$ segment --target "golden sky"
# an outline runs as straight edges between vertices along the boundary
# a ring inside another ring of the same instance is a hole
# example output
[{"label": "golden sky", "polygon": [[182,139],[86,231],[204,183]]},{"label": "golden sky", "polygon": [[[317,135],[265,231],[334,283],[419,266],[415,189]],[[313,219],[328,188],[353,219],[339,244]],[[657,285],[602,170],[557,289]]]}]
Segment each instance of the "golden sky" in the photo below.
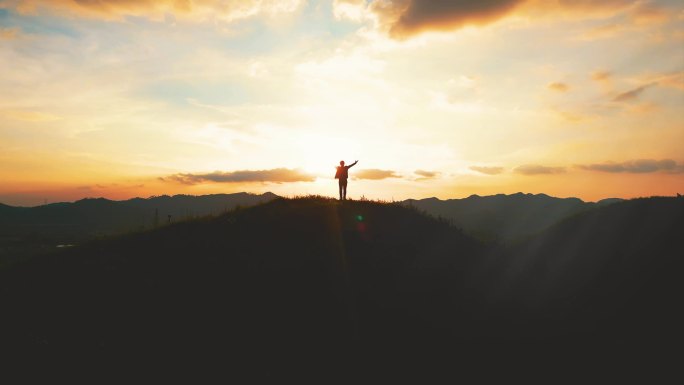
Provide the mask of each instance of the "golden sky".
[{"label": "golden sky", "polygon": [[117,200],[137,196],[271,191],[283,195],[311,194],[337,195],[334,166],[341,160],[360,163],[350,170],[349,196],[356,198],[404,199],[430,197],[450,198],[522,191],[591,200],[684,193],[684,4],[679,0],[492,0],[488,1],[442,0],[98,0],[0,0],[0,203],[26,205],[101,196]]}]

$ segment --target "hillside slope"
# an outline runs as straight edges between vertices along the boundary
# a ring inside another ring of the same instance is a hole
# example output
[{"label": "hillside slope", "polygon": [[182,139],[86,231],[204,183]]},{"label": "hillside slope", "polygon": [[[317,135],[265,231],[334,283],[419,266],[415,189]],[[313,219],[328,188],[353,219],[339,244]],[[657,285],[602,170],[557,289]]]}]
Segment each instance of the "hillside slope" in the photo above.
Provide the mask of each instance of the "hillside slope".
[{"label": "hillside slope", "polygon": [[499,266],[504,298],[515,301],[517,308],[524,308],[535,321],[533,328],[538,338],[554,337],[577,341],[620,341],[630,344],[638,342],[667,342],[682,321],[678,304],[684,288],[680,275],[684,268],[684,198],[649,198],[625,201],[580,214],[562,221],[535,237],[519,244],[506,251],[506,257]]}]

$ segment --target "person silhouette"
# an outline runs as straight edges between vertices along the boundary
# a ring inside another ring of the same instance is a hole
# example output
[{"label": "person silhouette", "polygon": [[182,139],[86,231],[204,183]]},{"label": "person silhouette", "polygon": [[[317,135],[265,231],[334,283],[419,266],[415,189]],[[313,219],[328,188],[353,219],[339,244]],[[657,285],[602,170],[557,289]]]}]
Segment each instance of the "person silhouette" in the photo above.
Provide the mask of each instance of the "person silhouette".
[{"label": "person silhouette", "polygon": [[348,173],[348,169],[352,167],[358,163],[357,159],[355,162],[348,166],[345,166],[345,161],[340,161],[340,166],[336,168],[338,169],[334,178],[338,179],[339,184],[339,188],[340,200],[346,200],[347,185]]}]

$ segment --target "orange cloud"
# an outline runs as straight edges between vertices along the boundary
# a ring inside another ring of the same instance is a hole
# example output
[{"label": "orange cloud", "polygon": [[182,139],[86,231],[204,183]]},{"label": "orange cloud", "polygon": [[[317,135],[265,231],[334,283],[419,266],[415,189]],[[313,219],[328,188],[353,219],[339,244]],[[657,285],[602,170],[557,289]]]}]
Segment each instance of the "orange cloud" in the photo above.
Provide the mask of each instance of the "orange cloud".
[{"label": "orange cloud", "polygon": [[397,178],[402,177],[395,172],[391,170],[371,169],[364,169],[353,173],[355,179],[361,179],[378,180],[390,178]]},{"label": "orange cloud", "polygon": [[4,39],[8,39],[7,40],[16,38],[18,35],[18,29],[14,28],[0,28],[0,40]]},{"label": "orange cloud", "polygon": [[470,169],[477,172],[489,175],[496,175],[500,174],[504,171],[504,167],[498,167],[476,166],[471,166]]},{"label": "orange cloud", "polygon": [[0,110],[0,117],[4,117],[13,120],[31,122],[45,122],[54,121],[62,119],[61,117],[51,114],[37,111],[19,110]]},{"label": "orange cloud", "polygon": [[216,171],[211,173],[196,174],[188,173],[181,173],[159,178],[163,182],[173,182],[187,185],[191,185],[208,182],[219,183],[235,183],[258,182],[270,182],[274,183],[293,182],[311,182],[315,180],[315,176],[310,175],[297,170],[282,168],[277,169],[265,170],[246,170],[227,172]]},{"label": "orange cloud", "polygon": [[612,99],[613,101],[618,102],[626,102],[630,101],[635,100],[648,88],[656,84],[651,82],[651,84],[647,84],[625,92],[619,94]]},{"label": "orange cloud", "polygon": [[640,24],[663,23],[669,19],[667,11],[650,3],[639,3],[637,7],[632,11],[631,16],[632,20],[637,23]]},{"label": "orange cloud", "polygon": [[434,179],[440,176],[440,173],[435,171],[419,170],[415,170],[414,173],[420,177],[415,180],[421,181],[425,180]]},{"label": "orange cloud", "polygon": [[559,92],[566,92],[568,91],[570,87],[566,84],[561,82],[554,82],[547,85],[547,87],[551,90]]},{"label": "orange cloud", "polygon": [[21,13],[30,14],[45,10],[64,15],[112,20],[122,19],[128,16],[144,17],[155,20],[162,20],[168,15],[188,19],[216,19],[228,21],[249,17],[260,13],[275,14],[293,12],[302,4],[303,0],[238,0],[232,1],[210,0],[93,0],[86,1],[80,0],[5,0],[1,4],[7,8],[11,8]]},{"label": "orange cloud", "polygon": [[526,175],[541,175],[556,174],[565,173],[566,170],[565,167],[553,167],[538,165],[522,165],[514,169],[514,172],[519,174]]},{"label": "orange cloud", "polygon": [[601,164],[579,165],[577,167],[585,170],[612,173],[650,173],[659,172],[680,173],[684,173],[684,164],[678,164],[674,160],[670,159],[654,160],[656,159],[640,159],[636,160],[632,160],[619,163],[613,162],[609,162]]},{"label": "orange cloud", "polygon": [[593,80],[600,82],[605,82],[610,80],[612,76],[612,73],[608,71],[604,71],[601,70],[593,72],[591,76]]}]

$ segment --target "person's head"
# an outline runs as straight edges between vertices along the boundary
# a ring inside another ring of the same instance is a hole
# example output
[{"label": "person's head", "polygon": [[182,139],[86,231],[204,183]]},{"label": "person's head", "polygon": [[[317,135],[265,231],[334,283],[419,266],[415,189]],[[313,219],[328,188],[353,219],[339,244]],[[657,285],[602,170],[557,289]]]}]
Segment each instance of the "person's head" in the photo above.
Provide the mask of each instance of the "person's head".
[{"label": "person's head", "polygon": [[340,165],[343,166],[345,165],[345,163],[342,159],[342,161],[340,161]]}]

